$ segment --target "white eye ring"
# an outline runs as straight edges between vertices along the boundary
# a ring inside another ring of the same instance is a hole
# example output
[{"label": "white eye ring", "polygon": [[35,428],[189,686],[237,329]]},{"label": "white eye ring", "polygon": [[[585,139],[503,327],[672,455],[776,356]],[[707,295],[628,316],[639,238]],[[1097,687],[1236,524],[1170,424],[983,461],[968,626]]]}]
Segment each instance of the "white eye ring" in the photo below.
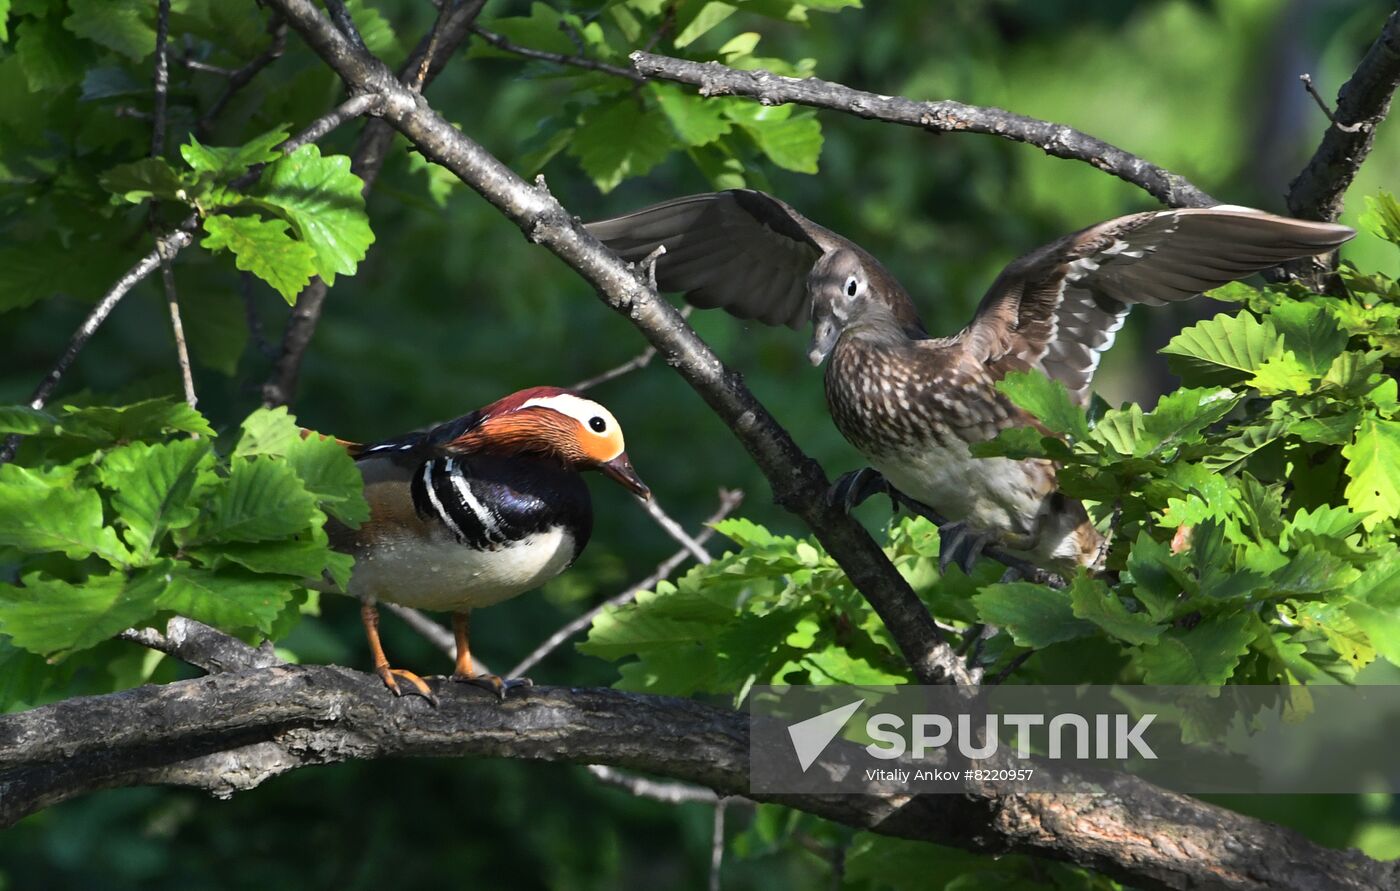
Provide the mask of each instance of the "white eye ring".
[{"label": "white eye ring", "polygon": [[863,284],[855,275],[850,275],[846,281],[844,288],[846,296],[854,298],[864,289]]}]

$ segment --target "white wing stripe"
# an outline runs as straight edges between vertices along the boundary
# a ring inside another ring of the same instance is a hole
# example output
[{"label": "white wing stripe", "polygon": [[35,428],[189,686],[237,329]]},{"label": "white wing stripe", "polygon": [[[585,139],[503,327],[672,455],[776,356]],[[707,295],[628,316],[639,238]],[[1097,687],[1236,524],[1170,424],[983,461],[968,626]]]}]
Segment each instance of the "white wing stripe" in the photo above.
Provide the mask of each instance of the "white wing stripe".
[{"label": "white wing stripe", "polygon": [[503,538],[497,517],[483,505],[472,490],[469,482],[456,466],[455,459],[448,458],[446,464],[446,472],[464,507],[473,513],[488,539],[499,540]]},{"label": "white wing stripe", "polygon": [[[447,526],[459,540],[466,540],[463,532],[441,502],[437,495],[433,484],[432,472],[438,461],[434,460],[423,463],[422,478],[426,495],[433,510],[441,521]],[[452,462],[448,459],[449,469]]]}]

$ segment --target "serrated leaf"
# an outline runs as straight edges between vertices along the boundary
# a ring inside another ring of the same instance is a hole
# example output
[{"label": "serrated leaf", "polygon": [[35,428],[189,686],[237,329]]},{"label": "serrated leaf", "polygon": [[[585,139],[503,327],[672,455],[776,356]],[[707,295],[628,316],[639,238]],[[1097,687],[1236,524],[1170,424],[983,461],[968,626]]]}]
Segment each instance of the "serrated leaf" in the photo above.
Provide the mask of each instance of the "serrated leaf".
[{"label": "serrated leaf", "polygon": [[[1240,402],[1243,396],[1226,389],[1214,388],[1191,389],[1183,388],[1162,397],[1153,411],[1142,416],[1142,436],[1132,443],[1135,455],[1140,456],[1182,441],[1198,441],[1200,432],[1222,419]],[[1142,450],[1150,444],[1148,451]]]},{"label": "serrated leaf", "polygon": [[95,554],[115,566],[125,566],[131,557],[120,543],[114,529],[105,525],[101,497],[96,490],[74,486],[70,476],[44,473],[10,464],[0,467],[0,545],[36,552],[60,552],[75,560]]},{"label": "serrated leaf", "polygon": [[688,146],[704,146],[730,132],[732,127],[717,104],[685,91],[673,84],[662,84],[652,83],[650,87],[659,107],[682,143]]},{"label": "serrated leaf", "polygon": [[134,61],[140,61],[154,52],[156,33],[152,22],[154,18],[152,5],[142,0],[69,0],[70,15],[62,22],[67,29],[78,35],[129,57]]},{"label": "serrated leaf", "polygon": [[1214,452],[1206,456],[1203,460],[1206,465],[1218,470],[1222,470],[1236,464],[1247,460],[1285,435],[1288,431],[1288,424],[1281,420],[1276,420],[1264,425],[1247,427],[1238,434],[1219,443]]},{"label": "serrated leaf", "polygon": [[1323,375],[1347,346],[1349,335],[1341,329],[1335,316],[1326,305],[1298,300],[1279,303],[1270,312],[1268,317],[1284,340],[1285,348],[1291,351],[1303,368],[1315,375]]},{"label": "serrated leaf", "polygon": [[58,417],[60,434],[74,436],[105,444],[156,438],[171,433],[189,433],[212,437],[217,434],[200,413],[182,400],[169,397],[158,397],[123,406],[92,406],[80,408],[66,406]]},{"label": "serrated leaf", "polygon": [[99,470],[100,483],[113,492],[112,505],[118,520],[126,526],[125,539],[140,560],[147,560],[167,530],[186,528],[199,519],[202,505],[193,497],[200,475],[212,475],[214,457],[208,441],[186,439],[159,444],[134,443],[111,451],[103,457]]},{"label": "serrated leaf", "polygon": [[221,214],[214,214],[205,218],[203,225],[208,234],[200,244],[211,251],[226,249],[232,251],[237,269],[253,273],[275,289],[291,304],[316,272],[316,252],[307,242],[294,239],[288,233],[289,224],[283,220],[264,220],[258,216],[231,217]]},{"label": "serrated leaf", "polygon": [[333,438],[312,435],[292,441],[287,453],[287,461],[307,489],[323,509],[351,528],[355,528],[369,519],[369,507],[364,497],[364,481],[359,469],[344,447]]},{"label": "serrated leaf", "polygon": [[1166,544],[1157,542],[1144,531],[1140,533],[1129,555],[1126,567],[1133,577],[1135,597],[1146,607],[1148,614],[1153,620],[1162,621],[1171,617],[1183,594],[1194,593],[1198,587],[1186,570],[1185,561],[1181,556],[1172,554]]},{"label": "serrated leaf", "polygon": [[299,239],[314,251],[314,270],[330,287],[338,274],[352,275],[375,239],[365,212],[362,180],[350,171],[350,157],[341,155],[323,157],[315,144],[309,144],[268,164],[257,182],[246,191],[249,200],[276,213],[291,223]]},{"label": "serrated leaf", "polygon": [[634,608],[625,610],[608,610],[596,617],[586,640],[577,646],[579,652],[611,661],[627,656],[666,650],[711,637],[715,629],[713,623],[654,615]]},{"label": "serrated leaf", "polygon": [[1107,445],[1119,454],[1128,457],[1145,454],[1150,450],[1152,443],[1145,442],[1146,431],[1142,409],[1135,403],[1120,409],[1111,409],[1105,412],[1091,432],[1092,438]]},{"label": "serrated leaf", "polygon": [[1347,598],[1343,607],[1346,613],[1367,635],[1370,642],[1378,652],[1393,664],[1400,666],[1400,553],[1392,547],[1382,559],[1368,567],[1347,589]]},{"label": "serrated leaf", "polygon": [[1234,316],[1220,314],[1186,329],[1171,340],[1161,352],[1168,357],[1168,364],[1188,386],[1233,384],[1248,380],[1268,359],[1282,352],[1284,342],[1270,321],[1260,322],[1247,312]]},{"label": "serrated leaf", "polygon": [[234,458],[230,462],[229,478],[213,499],[207,521],[198,527],[196,540],[205,543],[214,541],[256,542],[290,537],[308,529],[318,515],[314,499],[289,465],[267,458]]},{"label": "serrated leaf", "polygon": [[251,573],[233,568],[210,571],[166,561],[166,565],[145,570],[165,586],[156,603],[158,608],[171,611],[227,631],[254,629],[268,633],[299,583],[291,578]]},{"label": "serrated leaf", "polygon": [[239,146],[223,147],[205,146],[192,135],[189,142],[181,146],[181,155],[189,166],[198,173],[212,176],[224,180],[236,178],[246,172],[254,165],[273,162],[283,157],[278,148],[290,135],[286,125],[280,125]]},{"label": "serrated leaf", "polygon": [[41,18],[25,18],[17,25],[15,51],[31,92],[62,90],[80,81],[91,53],[79,40],[52,20]]},{"label": "serrated leaf", "polygon": [[1077,617],[1091,622],[1113,637],[1135,646],[1154,642],[1165,629],[1145,613],[1130,613],[1118,597],[1102,581],[1091,578],[1082,573],[1073,580],[1069,592],[1073,614]]},{"label": "serrated leaf", "polygon": [[676,144],[662,115],[645,112],[631,95],[587,109],[584,113],[569,150],[601,192],[609,192],[629,176],[641,176],[660,163]]},{"label": "serrated leaf", "polygon": [[0,406],[0,433],[28,435],[51,429],[57,422],[55,418],[46,412],[34,409],[27,406]]},{"label": "serrated leaf", "polygon": [[1400,421],[1383,420],[1367,415],[1358,427],[1355,440],[1341,450],[1347,460],[1346,473],[1350,479],[1345,492],[1349,504],[1354,510],[1365,515],[1362,522],[1368,531],[1382,522],[1400,516]]},{"label": "serrated leaf", "polygon": [[1285,350],[1280,353],[1265,360],[1248,381],[1248,386],[1256,388],[1264,395],[1293,394],[1303,394],[1313,391],[1314,374],[1289,350]]},{"label": "serrated leaf", "polygon": [[280,541],[249,543],[224,543],[214,547],[192,551],[193,556],[210,567],[217,567],[225,563],[232,563],[257,573],[281,575],[319,582],[324,571],[343,589],[348,582],[353,560],[352,556],[330,550],[325,541],[295,539]]},{"label": "serrated leaf", "polygon": [[262,455],[282,457],[287,455],[293,443],[301,438],[301,429],[284,405],[273,409],[259,408],[248,415],[240,426],[241,433],[233,451],[234,456],[247,457]]},{"label": "serrated leaf", "polygon": [[997,390],[1008,397],[1014,404],[1031,414],[1052,431],[1082,440],[1088,438],[1089,430],[1084,411],[1074,404],[1062,383],[1036,371],[1010,372],[995,385]]},{"label": "serrated leaf", "polygon": [[1174,629],[1166,633],[1154,644],[1140,648],[1135,654],[1134,663],[1142,670],[1145,683],[1156,685],[1194,685],[1219,686],[1229,679],[1255,635],[1249,626],[1249,614],[1228,615],[1206,618],[1190,630]]},{"label": "serrated leaf", "polygon": [[792,113],[789,106],[768,107],[748,105],[738,106],[726,106],[726,115],[736,121],[754,141],[764,155],[778,167],[796,172],[814,174],[818,172],[818,164],[823,144],[820,122],[813,112]]},{"label": "serrated leaf", "polygon": [[146,158],[138,161],[113,167],[101,175],[99,181],[103,188],[130,203],[137,204],[154,197],[171,200],[184,200],[184,186],[176,172],[162,158]]},{"label": "serrated leaf", "polygon": [[1310,512],[1307,508],[1301,508],[1282,530],[1279,543],[1286,549],[1291,541],[1299,533],[1309,533],[1326,538],[1343,540],[1360,526],[1362,518],[1343,505],[1323,505]]},{"label": "serrated leaf", "polygon": [[22,586],[0,585],[0,632],[8,635],[15,646],[40,655],[46,655],[87,648],[110,638],[126,628],[144,621],[156,611],[155,603],[161,588],[146,577],[129,580],[121,571],[88,578],[79,583],[72,583],[33,573],[24,577]]},{"label": "serrated leaf", "polygon": [[720,534],[732,540],[741,547],[769,547],[780,539],[768,531],[765,527],[741,517],[734,517],[722,520],[714,525],[714,529]]},{"label": "serrated leaf", "polygon": [[1391,193],[1381,190],[1376,196],[1366,196],[1367,211],[1361,215],[1359,222],[1362,227],[1371,233],[1400,247],[1400,205]]},{"label": "serrated leaf", "polygon": [[680,29],[673,42],[675,48],[680,49],[692,43],[721,23],[736,11],[736,7],[728,3],[711,0],[698,8],[694,16],[687,21],[682,18],[678,22]]},{"label": "serrated leaf", "polygon": [[1038,649],[1056,643],[1092,635],[1095,629],[1094,624],[1075,616],[1068,593],[1027,582],[988,585],[972,599],[981,620],[1006,629],[1018,645]]}]

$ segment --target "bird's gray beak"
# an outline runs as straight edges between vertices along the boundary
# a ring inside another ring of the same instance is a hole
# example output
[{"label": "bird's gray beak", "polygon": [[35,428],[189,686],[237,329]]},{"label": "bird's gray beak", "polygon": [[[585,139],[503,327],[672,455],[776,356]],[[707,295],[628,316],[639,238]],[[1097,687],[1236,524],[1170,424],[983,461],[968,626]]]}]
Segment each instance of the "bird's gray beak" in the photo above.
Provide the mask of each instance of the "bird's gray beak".
[{"label": "bird's gray beak", "polygon": [[813,366],[819,366],[827,358],[834,347],[840,333],[834,319],[829,315],[825,315],[814,320],[813,327],[813,333],[809,348],[808,357]]},{"label": "bird's gray beak", "polygon": [[600,470],[639,497],[645,500],[649,500],[651,496],[650,489],[641,479],[633,468],[627,455],[624,452],[611,461],[599,465]]}]

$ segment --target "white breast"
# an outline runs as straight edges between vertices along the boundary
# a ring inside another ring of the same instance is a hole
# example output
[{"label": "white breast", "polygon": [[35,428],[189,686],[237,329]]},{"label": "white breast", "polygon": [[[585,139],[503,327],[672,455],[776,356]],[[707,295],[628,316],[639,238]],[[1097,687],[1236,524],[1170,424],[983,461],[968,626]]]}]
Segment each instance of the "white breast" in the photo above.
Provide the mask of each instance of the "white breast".
[{"label": "white breast", "polygon": [[1022,462],[1004,458],[974,458],[965,443],[953,436],[946,446],[930,440],[916,450],[895,456],[872,458],[872,464],[896,488],[913,498],[932,507],[951,521],[965,521],[984,530],[1007,530],[1023,534],[1032,532],[1034,519],[1041,511],[1047,491],[1044,476]]},{"label": "white breast", "polygon": [[537,587],[565,570],[576,555],[573,537],[564,527],[555,527],[493,550],[480,551],[464,546],[446,534],[425,538],[413,535],[382,537],[371,554],[358,554],[349,589],[350,595],[431,610],[460,610],[493,605]]}]

